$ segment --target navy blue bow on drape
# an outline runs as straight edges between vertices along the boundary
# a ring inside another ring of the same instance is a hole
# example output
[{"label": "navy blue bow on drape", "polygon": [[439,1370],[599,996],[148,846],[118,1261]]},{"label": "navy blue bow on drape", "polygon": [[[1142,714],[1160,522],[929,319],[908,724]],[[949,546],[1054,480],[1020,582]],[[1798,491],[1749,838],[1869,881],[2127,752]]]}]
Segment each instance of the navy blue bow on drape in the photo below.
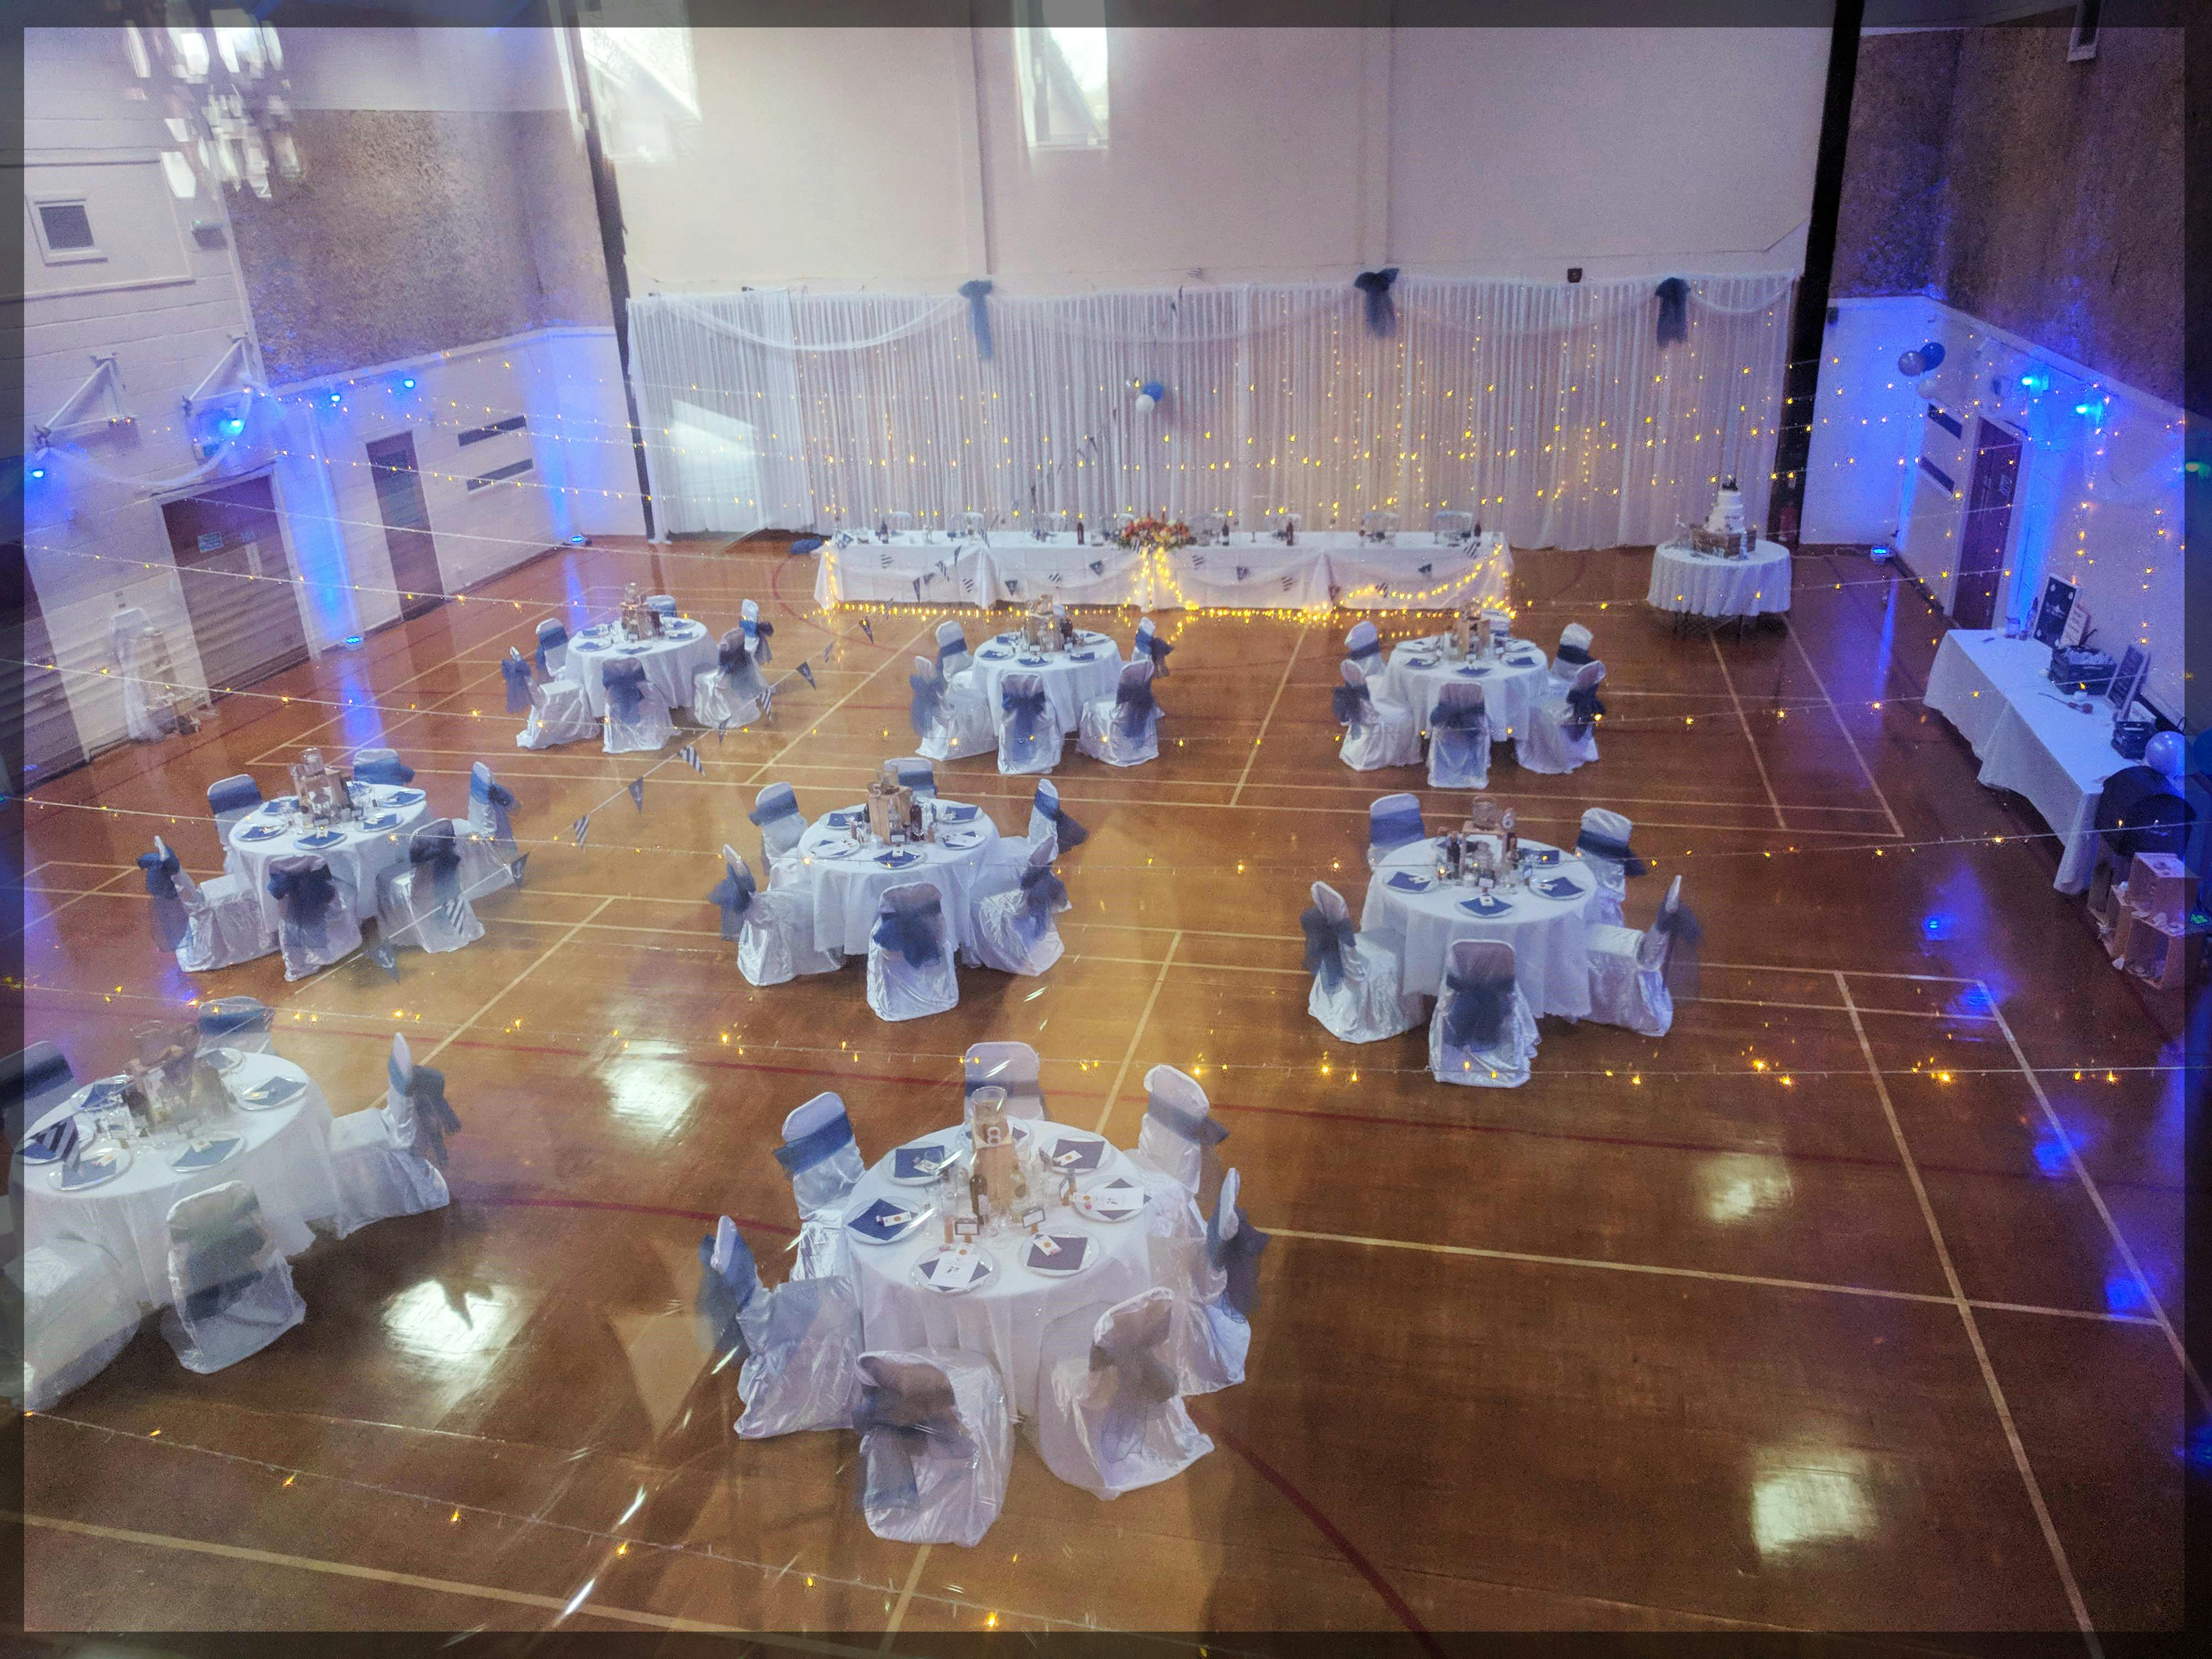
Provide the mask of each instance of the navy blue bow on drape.
[{"label": "navy blue bow on drape", "polygon": [[1055,799],[1048,799],[1040,791],[1033,801],[1033,810],[1045,817],[1054,824],[1060,850],[1064,854],[1087,841],[1088,832],[1076,821],[1063,811]]},{"label": "navy blue bow on drape", "polygon": [[1555,661],[1579,667],[1586,665],[1594,659],[1589,651],[1585,647],[1568,643],[1561,643],[1555,651]]},{"label": "navy blue bow on drape", "polygon": [[912,1508],[920,1501],[915,1458],[933,1450],[949,1457],[973,1461],[976,1450],[961,1423],[952,1391],[939,1373],[931,1372],[930,1380],[908,1389],[892,1384],[870,1384],[864,1387],[853,1425],[863,1434],[862,1449],[866,1468],[861,1501],[866,1508],[878,1510]]},{"label": "navy blue bow on drape", "polygon": [[1144,738],[1150,720],[1157,712],[1157,702],[1149,683],[1139,684],[1121,684],[1117,686],[1115,720],[1116,727],[1125,738],[1135,742]]},{"label": "navy blue bow on drape", "polygon": [[1575,844],[1575,850],[1620,865],[1626,876],[1640,876],[1647,872],[1648,864],[1636,854],[1627,842],[1611,838],[1586,829],[1581,831]]},{"label": "navy blue bow on drape", "polygon": [[1010,687],[1002,687],[1001,705],[1010,718],[1010,734],[1015,742],[1025,746],[1035,743],[1040,736],[1048,703],[1047,693],[1040,687],[1024,693]]},{"label": "navy blue bow on drape", "polygon": [[775,632],[774,624],[763,622],[752,622],[743,624],[743,629],[757,665],[767,665],[772,662],[771,638]]},{"label": "navy blue bow on drape", "polygon": [[1448,970],[1443,977],[1449,999],[1445,1018],[1445,1036],[1449,1045],[1464,1049],[1488,1048],[1497,1043],[1503,1035],[1516,980],[1510,974],[1492,979],[1462,976]]},{"label": "navy blue bow on drape", "polygon": [[1656,930],[1668,939],[1668,949],[1665,969],[1665,981],[1672,994],[1684,1000],[1696,1000],[1699,980],[1699,948],[1705,932],[1692,911],[1679,902],[1673,908],[1663,910],[1653,925]]},{"label": "navy blue bow on drape", "polygon": [[140,854],[136,861],[144,872],[145,890],[152,902],[152,928],[155,939],[163,951],[174,951],[185,942],[189,932],[189,916],[176,883],[180,864],[173,850]]},{"label": "navy blue bow on drape", "polygon": [[1222,1304],[1248,1322],[1256,1305],[1260,1256],[1269,1243],[1269,1236],[1254,1227],[1241,1207],[1233,1209],[1236,1230],[1228,1238],[1222,1237],[1222,1205],[1218,1203],[1207,1222],[1206,1252],[1210,1265],[1226,1274],[1226,1287],[1221,1298]]},{"label": "navy blue bow on drape", "polygon": [[418,833],[410,842],[408,851],[409,864],[418,876],[428,870],[436,902],[441,906],[450,904],[460,896],[459,876],[460,860],[455,838],[450,826]]},{"label": "navy blue bow on drape", "polygon": [[538,674],[541,679],[552,678],[552,671],[548,663],[549,652],[567,648],[569,636],[563,627],[557,625],[550,631],[539,635],[535,657]]},{"label": "navy blue bow on drape", "polygon": [[509,715],[527,714],[532,705],[530,694],[532,678],[528,662],[516,654],[501,659],[501,667],[505,687],[505,710]]},{"label": "navy blue bow on drape", "polygon": [[912,693],[909,714],[911,726],[918,737],[926,738],[945,720],[946,688],[941,673],[909,675],[909,684]]},{"label": "navy blue bow on drape", "polygon": [[872,936],[873,942],[886,951],[901,953],[910,966],[918,969],[939,961],[942,956],[941,927],[942,906],[933,899],[917,907],[892,907],[880,918]]},{"label": "navy blue bow on drape", "polygon": [[1371,692],[1364,684],[1358,685],[1340,684],[1332,690],[1332,704],[1336,721],[1341,725],[1349,726],[1362,722],[1372,704]]},{"label": "navy blue bow on drape", "polygon": [[715,1236],[702,1236],[699,1247],[702,1276],[694,1307],[710,1349],[721,1358],[717,1368],[748,1346],[739,1327],[739,1319],[762,1289],[754,1258],[742,1238],[733,1235],[731,1259],[719,1273],[713,1265]]},{"label": "navy blue bow on drape", "polygon": [[1113,1372],[1114,1386],[1101,1425],[1101,1460],[1109,1463],[1122,1462],[1140,1448],[1149,1423],[1160,1407],[1177,1396],[1177,1382],[1174,1372],[1158,1356],[1168,1333],[1164,1325],[1117,1331],[1094,1340],[1088,1357],[1091,1373]]},{"label": "navy blue bow on drape", "polygon": [[641,719],[646,681],[643,665],[634,661],[608,664],[602,672],[603,684],[609,700],[610,710],[615,719],[624,723],[634,722]]},{"label": "navy blue bow on drape", "polygon": [[994,285],[989,279],[975,279],[961,284],[957,291],[969,303],[970,321],[979,358],[987,362],[994,356],[994,343],[988,301]]},{"label": "navy blue bow on drape", "polygon": [[726,866],[725,876],[708,895],[709,900],[720,907],[721,914],[721,938],[726,941],[739,939],[742,927],[757,894],[757,884],[750,872]]},{"label": "navy blue bow on drape", "polygon": [[1654,292],[1659,305],[1656,329],[1656,343],[1662,347],[1686,340],[1687,336],[1687,314],[1688,283],[1680,277],[1669,277],[1658,284]]},{"label": "navy blue bow on drape", "polygon": [[1024,902],[1017,914],[1017,924],[1023,933],[1032,943],[1049,922],[1050,917],[1066,905],[1067,899],[1066,885],[1048,866],[1024,870],[1018,880]]},{"label": "navy blue bow on drape", "polygon": [[285,923],[319,948],[325,943],[327,918],[338,898],[335,878],[326,864],[318,860],[301,867],[283,867],[294,861],[282,859],[272,862],[266,890],[278,901]]},{"label": "navy blue bow on drape", "polygon": [[1391,289],[1399,274],[1399,268],[1389,267],[1362,273],[1355,278],[1355,287],[1365,295],[1366,321],[1370,332],[1379,337],[1395,333],[1396,317],[1391,296]]},{"label": "navy blue bow on drape", "polygon": [[1332,920],[1317,907],[1310,907],[1302,913],[1299,921],[1305,936],[1304,964],[1307,972],[1317,975],[1325,990],[1334,991],[1341,982],[1344,975],[1343,951],[1354,947],[1355,927],[1349,916]]},{"label": "navy blue bow on drape", "polygon": [[1566,696],[1571,715],[1565,725],[1577,738],[1586,736],[1591,726],[1606,710],[1595,686],[1569,690]]}]

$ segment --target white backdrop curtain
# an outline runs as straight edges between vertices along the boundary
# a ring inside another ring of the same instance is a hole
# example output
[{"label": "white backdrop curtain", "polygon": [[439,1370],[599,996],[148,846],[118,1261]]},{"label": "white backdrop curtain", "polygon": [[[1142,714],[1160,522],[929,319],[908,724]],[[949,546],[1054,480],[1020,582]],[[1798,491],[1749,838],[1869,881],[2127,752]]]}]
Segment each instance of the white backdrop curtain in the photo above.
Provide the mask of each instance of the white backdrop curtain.
[{"label": "white backdrop curtain", "polygon": [[[1309,529],[1354,526],[1373,507],[1397,511],[1404,529],[1425,528],[1435,510],[1468,509],[1517,547],[1588,548],[1653,543],[1704,514],[1722,477],[1739,478],[1753,521],[1763,520],[1770,482],[1794,277],[1787,274],[1690,279],[1687,339],[1658,346],[1656,279],[1566,286],[1408,277],[1395,285],[1396,332],[1377,338],[1365,325],[1364,297],[1349,284],[1255,285],[988,299],[994,356],[979,356],[967,301],[955,297],[763,290],[632,298],[633,357],[659,520],[671,531],[833,530],[908,510],[926,526],[970,510],[1018,519],[1058,510],[1097,523],[1111,512],[1232,512],[1249,529],[1290,511]],[[1136,387],[1156,380],[1167,395],[1150,415],[1135,411]]]}]

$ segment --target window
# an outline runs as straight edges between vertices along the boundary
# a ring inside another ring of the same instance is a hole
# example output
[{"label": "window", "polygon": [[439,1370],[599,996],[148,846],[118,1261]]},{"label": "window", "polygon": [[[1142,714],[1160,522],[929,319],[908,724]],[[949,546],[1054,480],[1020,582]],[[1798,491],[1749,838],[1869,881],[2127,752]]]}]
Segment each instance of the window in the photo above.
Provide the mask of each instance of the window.
[{"label": "window", "polygon": [[1107,28],[1049,22],[1046,19],[1072,16],[1103,18],[1103,0],[1024,0],[1023,10],[1033,21],[1012,31],[1025,135],[1030,149],[1104,149],[1109,137],[1109,33]]},{"label": "window", "polygon": [[39,243],[45,262],[49,264],[102,259],[106,257],[96,245],[84,197],[42,197],[33,203]]}]

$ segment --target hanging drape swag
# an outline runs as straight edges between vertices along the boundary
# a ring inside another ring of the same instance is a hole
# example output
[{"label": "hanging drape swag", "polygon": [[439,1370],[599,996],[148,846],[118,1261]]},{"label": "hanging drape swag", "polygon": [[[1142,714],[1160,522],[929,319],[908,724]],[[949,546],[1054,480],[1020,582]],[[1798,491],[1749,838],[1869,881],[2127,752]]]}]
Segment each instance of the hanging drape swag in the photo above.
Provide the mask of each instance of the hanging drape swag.
[{"label": "hanging drape swag", "polygon": [[1018,879],[1024,902],[1018,914],[1017,922],[1024,937],[1033,944],[1054,915],[1066,902],[1066,886],[1048,866],[1025,870]]},{"label": "hanging drape swag", "polygon": [[189,918],[176,881],[181,866],[173,851],[140,854],[136,862],[143,870],[145,890],[152,901],[152,927],[154,939],[164,951],[174,951],[185,942],[189,932]]},{"label": "hanging drape swag", "polygon": [[442,1072],[417,1063],[409,1075],[404,1091],[413,1104],[416,1153],[442,1168],[447,1164],[447,1136],[460,1132],[461,1123],[445,1097],[445,1079]]},{"label": "hanging drape swag", "polygon": [[1364,295],[1366,323],[1370,332],[1380,338],[1396,333],[1397,321],[1395,309],[1391,298],[1391,290],[1399,275],[1399,268],[1389,267],[1362,273],[1355,278],[1354,286]]},{"label": "hanging drape swag", "polygon": [[1094,1340],[1088,1358],[1091,1373],[1112,1372],[1115,1384],[1101,1425],[1101,1450],[1106,1462],[1117,1462],[1127,1457],[1142,1443],[1150,1419],[1158,1407],[1176,1397],[1177,1385],[1174,1372],[1159,1358],[1160,1334],[1115,1331]]},{"label": "hanging drape swag", "polygon": [[409,863],[418,877],[427,870],[437,904],[449,905],[459,896],[459,876],[460,860],[455,838],[450,828],[418,834],[411,840],[408,851]]},{"label": "hanging drape swag", "polygon": [[1658,309],[1656,339],[1661,348],[1685,341],[1687,336],[1688,283],[1680,277],[1669,277],[1658,284],[1655,291]]},{"label": "hanging drape swag", "polygon": [[1304,964],[1307,973],[1317,975],[1325,989],[1334,992],[1344,978],[1343,951],[1354,947],[1355,927],[1349,917],[1333,921],[1317,907],[1309,907],[1301,914],[1300,923],[1305,936]]},{"label": "hanging drape swag", "polygon": [[1600,698],[1597,688],[1592,687],[1569,690],[1566,699],[1571,716],[1566,724],[1577,738],[1586,735],[1591,726],[1605,711],[1605,706]]},{"label": "hanging drape swag", "polygon": [[1445,1035],[1451,1046],[1464,1049],[1484,1049],[1497,1044],[1502,1036],[1516,981],[1510,975],[1488,979],[1463,976],[1447,971],[1443,978],[1449,1000],[1445,1021]]},{"label": "hanging drape swag", "polygon": [[1157,702],[1148,683],[1142,684],[1121,684],[1116,689],[1115,725],[1124,737],[1135,741],[1143,738],[1149,720],[1157,711]]},{"label": "hanging drape swag", "polygon": [[641,716],[645,684],[643,665],[634,661],[608,664],[602,671],[602,681],[609,700],[611,711],[616,719],[625,723],[636,721]]},{"label": "hanging drape swag", "polygon": [[1672,995],[1685,1000],[1697,1000],[1699,982],[1699,948],[1705,933],[1701,925],[1687,907],[1678,903],[1672,910],[1663,910],[1654,924],[1656,930],[1668,937],[1669,942],[1665,972],[1666,982]]},{"label": "hanging drape swag", "polygon": [[1039,737],[1048,703],[1047,693],[1041,686],[1025,694],[1010,688],[1001,689],[1001,705],[1010,717],[1010,734],[1015,742],[1025,745],[1034,743]]},{"label": "hanging drape swag", "polygon": [[757,1265],[742,1237],[736,1239],[731,1260],[725,1269],[718,1273],[713,1264],[715,1237],[708,1234],[700,1239],[701,1283],[694,1304],[711,1351],[725,1364],[748,1347],[738,1322],[760,1289]]},{"label": "hanging drape swag", "polygon": [[1429,725],[1431,731],[1452,731],[1472,734],[1480,733],[1486,728],[1486,708],[1481,703],[1458,703],[1440,702],[1433,707],[1430,714]]},{"label": "hanging drape swag", "polygon": [[335,878],[327,866],[319,860],[303,868],[281,868],[288,860],[272,860],[267,884],[268,891],[278,900],[284,921],[319,948],[325,939],[326,918],[337,899]]},{"label": "hanging drape swag", "polygon": [[1064,854],[1082,844],[1088,837],[1088,832],[1062,809],[1056,800],[1048,800],[1040,793],[1033,801],[1033,808],[1054,823],[1060,851]]},{"label": "hanging drape swag", "polygon": [[975,279],[962,284],[958,292],[968,301],[970,324],[978,358],[988,362],[994,356],[994,344],[988,301],[994,286],[988,279]]}]

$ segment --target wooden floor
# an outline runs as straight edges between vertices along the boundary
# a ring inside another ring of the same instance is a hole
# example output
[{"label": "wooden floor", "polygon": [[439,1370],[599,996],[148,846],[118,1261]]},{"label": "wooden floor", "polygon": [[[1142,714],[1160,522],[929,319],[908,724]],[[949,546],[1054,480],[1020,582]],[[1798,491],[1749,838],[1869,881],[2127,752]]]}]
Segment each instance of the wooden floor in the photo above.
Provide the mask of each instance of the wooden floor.
[{"label": "wooden floor", "polygon": [[[1611,670],[1601,764],[1559,778],[1494,762],[1490,787],[1534,836],[1567,840],[1585,805],[1624,811],[1659,872],[1631,889],[1637,925],[1675,872],[1707,928],[1704,991],[1663,1041],[1546,1019],[1533,1083],[1516,1092],[1434,1084],[1421,1033],[1354,1049],[1309,1020],[1297,918],[1317,876],[1360,903],[1366,802],[1418,778],[1339,765],[1328,702],[1349,618],[1176,617],[1161,761],[1121,773],[1070,753],[1058,781],[1090,842],[1066,860],[1067,957],[1042,981],[967,971],[957,1012],[892,1026],[870,1017],[860,970],[760,991],[741,980],[705,896],[760,784],[788,779],[809,815],[851,800],[879,758],[910,751],[905,676],[938,616],[813,612],[811,560],[690,544],[562,550],[407,624],[222,702],[202,733],[116,752],[40,788],[25,811],[27,1023],[91,1076],[119,1065],[133,1024],[200,993],[251,993],[281,1008],[281,1043],[346,1111],[376,1101],[393,1027],[445,1073],[459,1115],[449,1210],[319,1243],[294,1265],[309,1319],[264,1354],[213,1377],[184,1372],[151,1324],[99,1380],[26,1426],[31,1627],[866,1632],[830,1649],[872,1654],[935,1630],[1347,1631],[1790,1627],[1926,1632],[2172,1627],[2179,1619],[2185,1370],[2177,1337],[2184,1095],[2165,1036],[2065,897],[2041,826],[1977,786],[1964,744],[1917,702],[1939,627],[1921,599],[1862,558],[1802,558],[1791,629],[1680,640],[1641,609],[1648,552],[1522,555],[1524,632],[1588,623]],[[1019,1451],[1004,1516],[976,1549],[880,1541],[856,1512],[852,1435],[738,1443],[733,1372],[705,1375],[689,1316],[700,1234],[728,1212],[775,1280],[794,1217],[771,1146],[784,1112],[825,1087],[842,1093],[868,1156],[957,1116],[960,1052],[993,1037],[1036,1044],[1055,1113],[1134,1140],[1146,1067],[1170,1061],[1211,1090],[1252,1218],[1272,1235],[1247,1384],[1193,1403],[1218,1449],[1180,1480],[1102,1505]],[[274,793],[301,744],[397,746],[442,810],[461,810],[470,763],[489,758],[520,799],[529,886],[481,902],[487,937],[459,955],[402,954],[399,983],[359,960],[289,988],[275,959],[190,981],[152,948],[133,858],[160,831],[202,872],[220,867],[204,787],[242,769]],[[649,580],[722,629],[749,595],[775,621],[777,665],[815,657],[768,726],[699,739],[705,775],[665,764],[635,810],[623,789],[652,757],[516,750],[495,663],[550,608],[611,602],[623,580]],[[948,789],[1018,828],[1030,787],[980,762],[940,769]]]}]

